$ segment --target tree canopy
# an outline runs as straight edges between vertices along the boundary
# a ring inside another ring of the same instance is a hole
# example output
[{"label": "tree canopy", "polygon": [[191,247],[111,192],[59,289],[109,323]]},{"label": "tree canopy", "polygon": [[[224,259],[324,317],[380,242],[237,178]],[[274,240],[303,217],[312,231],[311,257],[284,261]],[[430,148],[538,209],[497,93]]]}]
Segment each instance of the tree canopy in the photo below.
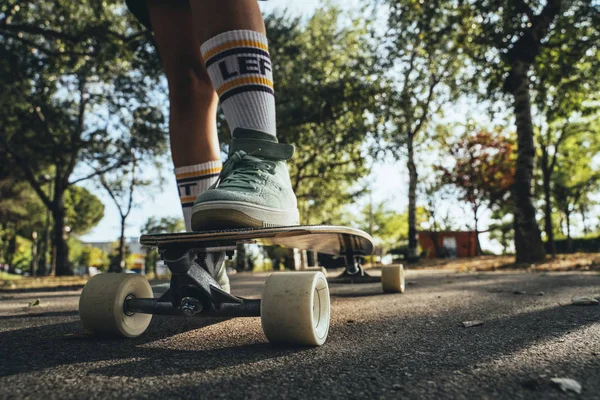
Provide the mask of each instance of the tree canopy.
[{"label": "tree canopy", "polygon": [[[165,133],[161,107],[156,98],[156,89],[159,85],[159,63],[147,33],[133,30],[131,20],[120,1],[112,0],[101,2],[72,2],[60,0],[52,1],[3,2],[0,6],[0,85],[3,95],[0,101],[0,148],[9,155],[43,203],[52,212],[54,224],[53,243],[56,249],[54,263],[59,274],[69,273],[68,248],[64,240],[65,218],[65,193],[69,186],[128,164],[131,159],[130,146],[152,150]],[[49,168],[52,172],[53,187],[52,194],[44,190],[42,176]]]}]

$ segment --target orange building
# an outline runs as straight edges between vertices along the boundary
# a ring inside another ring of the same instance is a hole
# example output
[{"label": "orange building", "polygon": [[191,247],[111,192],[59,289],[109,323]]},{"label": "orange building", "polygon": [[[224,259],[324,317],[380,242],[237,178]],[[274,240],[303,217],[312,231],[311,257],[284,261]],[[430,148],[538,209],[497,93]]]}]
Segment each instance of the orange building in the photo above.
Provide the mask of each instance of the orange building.
[{"label": "orange building", "polygon": [[[440,232],[420,231],[418,235],[419,243],[425,258],[433,258],[444,257],[451,258],[472,257],[477,254],[477,241],[475,231],[469,231],[465,232],[459,231],[446,231]],[[437,242],[437,248],[435,244]]]}]

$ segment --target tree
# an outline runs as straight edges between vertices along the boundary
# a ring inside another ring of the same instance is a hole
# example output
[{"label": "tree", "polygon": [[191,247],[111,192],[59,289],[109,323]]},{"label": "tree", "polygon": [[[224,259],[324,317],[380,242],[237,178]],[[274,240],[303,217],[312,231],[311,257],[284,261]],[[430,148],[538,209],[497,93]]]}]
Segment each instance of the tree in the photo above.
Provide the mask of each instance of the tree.
[{"label": "tree", "polygon": [[600,170],[594,169],[592,159],[597,155],[600,148],[600,143],[595,132],[587,135],[572,136],[565,140],[561,156],[556,158],[557,166],[552,178],[553,182],[552,190],[554,198],[559,209],[563,214],[565,218],[569,251],[572,250],[571,221],[572,213],[580,209],[582,204],[589,203],[589,194],[600,191]]},{"label": "tree", "polygon": [[[160,134],[162,122],[162,114],[152,113],[147,113],[144,118],[146,129],[155,129],[150,135],[146,132],[135,135],[140,137],[149,136],[155,137],[159,140],[152,146],[139,145],[135,142],[131,143],[128,150],[131,158],[130,164],[121,168],[117,173],[106,173],[99,175],[99,181],[101,185],[107,192],[118,210],[120,217],[120,229],[119,244],[117,250],[117,262],[111,264],[115,269],[110,272],[122,272],[125,266],[125,256],[126,252],[125,237],[126,220],[134,206],[134,192],[145,186],[151,185],[153,181],[141,179],[141,170],[147,170],[153,165],[158,168],[161,164],[160,159],[162,159],[167,150],[166,136]],[[156,118],[153,124],[149,123],[152,117]]]},{"label": "tree", "polygon": [[[537,112],[544,121],[538,125],[537,138],[540,154],[539,167],[542,173],[542,186],[544,197],[544,219],[545,231],[552,256],[556,254],[552,213],[552,177],[556,169],[558,157],[566,140],[574,136],[584,134],[599,127],[598,120],[598,95],[600,91],[600,78],[597,73],[600,62],[597,48],[584,41],[575,46],[564,45],[565,40],[564,35],[556,35],[550,38],[554,41],[548,44],[540,53],[540,61],[535,68],[534,96]],[[570,35],[574,29],[576,37],[584,37],[590,28],[584,25],[579,25],[565,19],[566,26],[560,28]]]},{"label": "tree", "polygon": [[[464,4],[466,25],[470,27],[464,39],[465,48],[478,70],[477,83],[481,81],[487,84],[486,98],[499,98],[510,95],[517,130],[518,152],[513,193],[516,256],[518,262],[533,262],[543,260],[545,255],[540,232],[536,219],[536,212],[532,199],[532,183],[535,159],[534,131],[532,117],[531,78],[536,66],[540,63],[543,51],[551,47],[560,52],[573,46],[594,46],[598,37],[599,15],[599,4],[586,0],[548,0],[543,3],[507,0],[498,1],[484,0],[474,0]],[[564,78],[568,78],[570,72],[569,68],[561,70]]]},{"label": "tree", "polygon": [[[0,14],[0,88],[3,94],[0,103],[0,148],[9,154],[46,207],[51,211],[53,219],[53,264],[58,275],[71,273],[68,263],[68,247],[64,238],[66,209],[65,204],[65,192],[71,185],[129,164],[131,159],[126,150],[131,142],[152,147],[156,137],[137,137],[131,133],[141,131],[131,127],[144,124],[138,109],[150,109],[160,114],[156,93],[159,64],[146,33],[132,31],[130,21],[123,15],[121,1],[110,0],[99,3],[43,0],[1,4]],[[42,176],[48,169],[52,170],[52,193],[45,192]]]},{"label": "tree", "polygon": [[386,110],[392,128],[387,131],[384,137],[389,145],[388,149],[398,158],[406,155],[409,174],[408,201],[408,222],[409,259],[417,258],[417,189],[419,178],[415,156],[418,144],[424,141],[423,135],[427,132],[432,116],[438,112],[442,104],[452,100],[458,95],[459,77],[463,71],[462,53],[457,48],[458,38],[462,33],[461,16],[454,2],[440,0],[426,1],[409,1],[387,0],[390,10],[388,21],[389,28],[384,58],[388,60],[384,67],[391,69],[390,75],[395,78],[396,88],[390,91]]},{"label": "tree", "polygon": [[458,190],[461,200],[469,204],[473,213],[475,235],[476,235],[478,253],[480,253],[480,248],[478,236],[479,232],[479,211],[484,205],[490,207],[496,204],[503,204],[509,201],[510,193],[513,183],[515,168],[513,144],[504,136],[500,130],[493,132],[482,130],[468,131],[454,143],[447,143],[445,147],[449,148],[449,154],[454,158],[454,165],[449,167],[441,163],[436,165],[436,169],[442,172],[442,183],[453,186]]},{"label": "tree", "polygon": [[510,244],[514,242],[514,225],[512,220],[507,218],[511,213],[512,205],[509,203],[502,203],[492,211],[491,219],[492,221],[488,228],[490,240],[497,240],[503,249],[501,254],[508,254]]},{"label": "tree", "polygon": [[435,251],[438,256],[443,253],[439,247],[438,233],[442,231],[449,231],[456,230],[456,224],[449,211],[442,215],[440,209],[441,204],[445,201],[448,194],[449,194],[440,176],[434,176],[433,180],[429,182],[424,182],[421,186],[421,196],[425,199],[424,206],[422,207],[424,215],[424,222],[420,224],[421,229],[426,228],[431,235]]},{"label": "tree", "polygon": [[97,196],[93,194],[83,187],[72,185],[65,191],[65,206],[66,210],[65,217],[65,223],[69,227],[68,231],[74,234],[82,235],[88,232],[100,222],[104,216],[104,205]]}]

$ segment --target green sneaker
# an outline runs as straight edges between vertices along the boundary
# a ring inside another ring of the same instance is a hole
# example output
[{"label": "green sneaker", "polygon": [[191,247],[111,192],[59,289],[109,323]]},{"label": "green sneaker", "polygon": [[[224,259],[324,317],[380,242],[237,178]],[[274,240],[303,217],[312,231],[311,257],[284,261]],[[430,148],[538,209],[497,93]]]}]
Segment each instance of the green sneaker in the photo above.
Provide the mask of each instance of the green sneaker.
[{"label": "green sneaker", "polygon": [[286,163],[294,154],[294,146],[278,143],[276,138],[260,132],[236,128],[230,147],[229,157],[223,168],[217,181],[213,186],[197,197],[192,209],[192,227],[194,231],[243,228],[254,228],[299,225],[299,216],[296,197],[292,189],[288,169]]}]

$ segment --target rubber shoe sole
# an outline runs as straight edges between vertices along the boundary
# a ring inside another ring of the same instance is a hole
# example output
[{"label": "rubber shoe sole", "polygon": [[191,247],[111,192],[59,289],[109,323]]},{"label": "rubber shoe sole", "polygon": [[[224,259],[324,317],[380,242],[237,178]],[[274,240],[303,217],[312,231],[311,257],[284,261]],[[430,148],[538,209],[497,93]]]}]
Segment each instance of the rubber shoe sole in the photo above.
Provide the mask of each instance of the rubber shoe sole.
[{"label": "rubber shoe sole", "polygon": [[291,226],[299,224],[299,214],[297,209],[290,209],[286,210],[276,209],[245,203],[244,202],[209,202],[198,204],[193,207],[191,224],[194,231],[248,228],[257,228],[283,226]]}]

